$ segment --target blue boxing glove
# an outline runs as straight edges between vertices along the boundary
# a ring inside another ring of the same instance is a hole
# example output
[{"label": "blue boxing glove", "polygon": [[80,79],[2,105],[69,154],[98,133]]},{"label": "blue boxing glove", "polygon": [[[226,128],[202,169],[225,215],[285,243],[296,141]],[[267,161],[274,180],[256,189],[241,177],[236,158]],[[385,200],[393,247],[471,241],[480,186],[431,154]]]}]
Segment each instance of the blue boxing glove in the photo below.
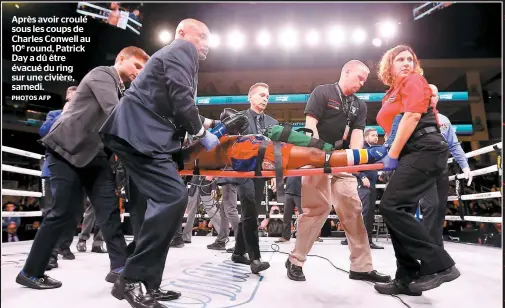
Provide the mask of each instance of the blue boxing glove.
[{"label": "blue boxing glove", "polygon": [[384,146],[388,149],[390,149],[391,145],[392,145],[397,133],[400,122],[403,116],[403,114],[397,114],[393,120],[391,133],[388,137],[388,138],[384,144]]},{"label": "blue boxing glove", "polygon": [[383,171],[391,171],[397,168],[398,166],[398,159],[391,158],[388,154],[387,156],[383,158],[380,162],[382,162],[384,165]]},{"label": "blue boxing glove", "polygon": [[384,145],[380,146],[372,146],[366,149],[368,157],[367,163],[373,163],[377,162],[386,157],[388,150]]},{"label": "blue boxing glove", "polygon": [[198,138],[201,143],[205,148],[207,152],[211,151],[214,148],[219,144],[219,138],[211,132],[210,131],[206,131],[203,136]]},{"label": "blue boxing glove", "polygon": [[223,123],[219,123],[213,128],[209,131],[209,132],[213,134],[219,139],[224,135],[227,134],[227,130],[224,124]]}]

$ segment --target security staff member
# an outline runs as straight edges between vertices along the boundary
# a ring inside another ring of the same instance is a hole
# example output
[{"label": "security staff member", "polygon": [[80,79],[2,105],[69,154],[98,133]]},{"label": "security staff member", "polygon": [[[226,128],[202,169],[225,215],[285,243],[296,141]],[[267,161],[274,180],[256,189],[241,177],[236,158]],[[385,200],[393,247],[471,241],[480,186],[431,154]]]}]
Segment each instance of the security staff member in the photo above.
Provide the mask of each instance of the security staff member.
[{"label": "security staff member", "polygon": [[[365,226],[367,231],[369,243],[371,249],[384,249],[384,247],[380,246],[373,242],[373,225],[375,217],[375,203],[377,198],[376,185],[378,177],[378,170],[369,170],[367,171],[362,171],[357,174],[358,184],[358,194],[360,198],[362,206],[362,214],[365,222]],[[367,149],[374,145],[377,145],[378,141],[378,136],[376,128],[369,128],[365,130],[364,137],[364,144],[363,148]],[[344,246],[348,244],[347,239],[341,242]]]},{"label": "security staff member", "polygon": [[23,269],[16,278],[16,282],[27,287],[37,289],[49,289],[61,287],[62,283],[46,276],[44,272],[51,255],[51,251],[56,244],[61,233],[75,225],[75,216],[83,211],[83,187],[95,209],[98,222],[105,238],[112,269],[123,266],[126,260],[126,244],[121,228],[120,216],[112,170],[109,163],[110,154],[105,149],[97,131],[118,102],[126,81],[132,81],[143,67],[149,56],[141,49],[136,47],[127,47],[118,54],[114,66],[100,66],[90,71],[79,84],[74,99],[67,103],[68,107],[53,125],[50,132],[40,141],[48,148],[48,163],[51,179],[51,188],[53,192],[53,207],[40,226]]},{"label": "security staff member", "polygon": [[[351,173],[340,173],[330,175],[302,177],[302,190],[301,194],[303,214],[299,217],[297,231],[296,244],[286,263],[288,278],[297,281],[305,281],[302,268],[313,244],[329,214],[332,205],[334,206],[349,241],[349,247],[351,254],[350,279],[374,281],[388,281],[390,277],[379,273],[373,269],[371,253],[361,211],[361,205],[357,190],[357,180]],[[342,148],[361,149],[363,145],[363,131],[366,123],[367,105],[354,95],[365,83],[370,72],[369,68],[363,63],[356,60],[351,60],[342,67],[340,79],[337,83],[317,86],[311,94],[305,108],[306,122],[305,126],[313,131],[313,137]]]},{"label": "security staff member", "polygon": [[428,232],[414,217],[419,201],[440,176],[447,176],[442,173],[447,166],[448,152],[447,143],[439,131],[436,110],[430,103],[432,92],[426,80],[421,74],[420,64],[413,50],[404,44],[387,50],[380,63],[379,77],[384,84],[390,87],[383,99],[382,106],[377,116],[377,122],[385,131],[389,137],[385,145],[390,148],[387,155],[382,161],[386,171],[395,170],[385,190],[379,206],[380,213],[385,221],[391,237],[397,261],[397,268],[395,280],[385,284],[376,284],[374,289],[383,294],[403,294],[419,296],[425,291],[438,287],[443,283],[456,279],[460,274],[454,265],[454,261],[443,248],[435,244]]},{"label": "security staff member", "polygon": [[125,170],[139,190],[147,199],[147,210],[136,241],[135,251],[128,259],[112,289],[112,295],[120,300],[124,298],[134,307],[159,307],[157,300],[172,299],[172,295],[160,288],[170,242],[176,231],[183,216],[188,197],[187,189],[177,169],[178,158],[186,132],[193,136],[209,151],[219,144],[218,138],[204,128],[195,101],[199,60],[205,60],[209,50],[210,32],[205,23],[192,19],[185,19],[177,26],[175,40],[155,53],[146,64],[145,68],[134,81],[124,96],[100,129],[105,145],[117,155]]},{"label": "security staff member", "polygon": [[[436,182],[429,189],[421,200],[419,204],[421,208],[423,217],[421,221],[437,245],[443,247],[443,231],[447,206],[447,200],[449,188],[448,170],[447,166],[444,171],[444,176],[439,177]],[[467,185],[471,185],[472,177],[467,159],[449,119],[438,112],[438,118],[441,132],[448,143],[450,152],[461,168],[466,179],[468,179]],[[429,84],[432,91],[431,102],[432,106],[436,107],[439,99],[438,94],[438,89],[435,85]]]},{"label": "security staff member", "polygon": [[[241,217],[236,238],[236,244],[232,255],[231,260],[237,263],[250,264],[251,272],[256,274],[269,268],[269,263],[261,261],[261,256],[259,247],[258,224],[258,212],[262,213],[266,213],[266,208],[262,206],[263,194],[266,179],[262,178],[249,179],[236,179],[237,183],[241,183],[237,187],[239,200],[242,208]],[[264,83],[256,83],[250,87],[248,94],[248,99],[250,103],[250,108],[244,112],[249,122],[249,127],[241,134],[263,134],[268,127],[278,124],[278,121],[264,113],[268,103],[269,97],[269,86]],[[244,256],[247,251],[249,259]]]}]

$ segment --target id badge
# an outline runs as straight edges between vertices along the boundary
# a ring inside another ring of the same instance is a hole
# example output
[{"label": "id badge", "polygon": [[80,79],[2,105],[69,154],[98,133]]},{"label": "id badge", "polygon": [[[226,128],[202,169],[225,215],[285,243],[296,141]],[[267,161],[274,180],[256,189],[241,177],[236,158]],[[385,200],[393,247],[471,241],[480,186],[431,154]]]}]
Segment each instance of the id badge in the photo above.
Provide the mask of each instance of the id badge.
[{"label": "id badge", "polygon": [[348,135],[350,128],[348,124],[347,124],[344,132],[343,139],[343,140],[347,140]]}]

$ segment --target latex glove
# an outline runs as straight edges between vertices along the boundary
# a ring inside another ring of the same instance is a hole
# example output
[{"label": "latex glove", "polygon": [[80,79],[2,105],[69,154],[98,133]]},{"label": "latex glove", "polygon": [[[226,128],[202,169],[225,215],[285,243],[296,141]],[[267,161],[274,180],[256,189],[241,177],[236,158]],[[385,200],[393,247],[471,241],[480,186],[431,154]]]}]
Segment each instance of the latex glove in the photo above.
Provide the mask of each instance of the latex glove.
[{"label": "latex glove", "polygon": [[380,162],[382,162],[384,165],[383,171],[391,171],[397,168],[398,164],[398,159],[391,158],[388,154],[387,156],[383,158]]},{"label": "latex glove", "polygon": [[201,144],[204,146],[207,152],[211,151],[214,148],[219,144],[219,141],[218,137],[209,131],[207,131],[202,139],[200,139]]},{"label": "latex glove", "polygon": [[464,176],[465,179],[468,179],[467,186],[470,186],[473,178],[473,176],[472,176],[470,168],[467,167],[462,169]]}]

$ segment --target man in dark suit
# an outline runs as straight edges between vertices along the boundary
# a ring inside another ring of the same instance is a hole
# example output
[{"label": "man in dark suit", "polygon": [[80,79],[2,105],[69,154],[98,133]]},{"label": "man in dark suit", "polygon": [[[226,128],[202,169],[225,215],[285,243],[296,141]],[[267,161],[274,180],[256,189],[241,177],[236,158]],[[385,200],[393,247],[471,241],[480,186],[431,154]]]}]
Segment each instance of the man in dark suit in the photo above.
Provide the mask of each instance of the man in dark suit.
[{"label": "man in dark suit", "polygon": [[126,259],[126,244],[121,228],[118,200],[116,196],[112,170],[109,163],[110,154],[105,151],[98,129],[119,101],[119,95],[124,89],[123,81],[133,81],[149,57],[142,49],[135,47],[127,47],[118,54],[114,66],[101,66],[93,69],[81,81],[73,98],[67,105],[63,113],[52,126],[50,131],[41,141],[48,149],[48,162],[53,200],[52,208],[43,221],[37,233],[23,269],[16,278],[16,282],[27,287],[37,289],[49,289],[61,287],[62,283],[44,275],[45,270],[60,234],[69,228],[75,227],[75,216],[83,211],[83,187],[95,208],[97,219],[106,241],[112,269],[124,266]]},{"label": "man in dark suit", "polygon": [[[371,249],[384,249],[384,247],[378,245],[373,242],[373,225],[375,217],[375,210],[376,206],[375,204],[377,197],[376,187],[378,176],[378,170],[370,170],[368,171],[363,171],[356,174],[358,181],[358,192],[362,205],[362,214],[367,232],[369,243]],[[378,135],[375,128],[367,128],[364,132],[364,147],[366,149],[378,144]],[[347,238],[340,243],[343,245],[348,245]]]},{"label": "man in dark suit", "polygon": [[165,264],[170,242],[176,231],[183,216],[188,197],[187,189],[177,169],[184,138],[187,132],[197,140],[209,151],[219,144],[217,136],[206,130],[195,103],[195,97],[199,60],[205,60],[209,50],[210,32],[206,25],[194,19],[185,19],[176,28],[175,40],[169,45],[162,48],[152,56],[100,130],[105,144],[109,148],[117,155],[130,179],[147,200],[147,210],[137,238],[134,252],[128,259],[123,271],[113,285],[112,295],[119,299],[125,299],[134,307],[160,307],[157,301],[173,299],[173,294],[160,289]]},{"label": "man in dark suit", "polygon": [[[75,255],[71,252],[70,247],[73,240],[76,228],[69,228],[69,229],[63,232],[60,237],[59,242],[53,250],[53,251],[46,270],[50,270],[58,267],[57,258],[58,260],[58,254],[62,254],[63,259],[71,260],[75,259]],[[41,203],[41,209],[44,217],[52,207],[52,196],[50,180],[50,175],[47,157],[48,154],[46,150],[46,156],[42,165],[42,172],[41,176],[42,180],[42,186],[44,190],[44,197]],[[41,126],[39,130],[39,135],[44,138],[49,132],[52,126],[59,117],[60,117],[63,110],[53,110],[48,112],[45,122]],[[65,102],[63,109],[66,109],[67,103],[71,101],[77,89],[77,86],[72,86],[67,88]],[[75,227],[79,224],[80,220],[79,214],[76,217],[76,223]]]},{"label": "man in dark suit", "polygon": [[[266,179],[262,178],[236,179],[236,183],[240,183],[238,186],[238,196],[242,208],[241,217],[236,238],[236,244],[231,258],[235,263],[249,264],[253,273],[258,273],[269,268],[269,263],[260,261],[261,256],[259,247],[258,224],[258,213],[266,214],[266,207],[262,205],[264,187]],[[249,127],[242,132],[243,135],[250,134],[263,134],[268,127],[278,124],[278,121],[263,113],[267,106],[269,98],[269,86],[264,83],[255,83],[250,89],[248,93],[248,97],[250,104],[250,108],[244,112],[249,122]],[[249,259],[244,256],[247,251]]]}]

